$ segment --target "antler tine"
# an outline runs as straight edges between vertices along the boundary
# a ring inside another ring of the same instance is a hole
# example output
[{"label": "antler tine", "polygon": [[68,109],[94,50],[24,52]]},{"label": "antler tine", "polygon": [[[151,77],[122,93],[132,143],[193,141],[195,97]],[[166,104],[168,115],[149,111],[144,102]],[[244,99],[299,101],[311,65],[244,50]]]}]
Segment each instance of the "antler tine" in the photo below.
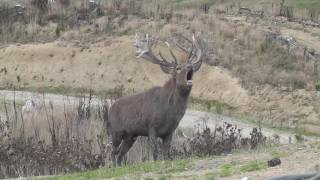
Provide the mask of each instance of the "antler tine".
[{"label": "antler tine", "polygon": [[177,47],[183,51],[188,54],[187,63],[193,63],[191,62],[194,56],[196,55],[194,51],[195,51],[195,45],[194,41],[189,39],[182,35],[176,35],[180,37],[191,44],[191,47],[190,48],[186,48],[180,44],[174,39],[174,42]]},{"label": "antler tine", "polygon": [[174,60],[175,65],[178,65],[178,63],[177,59],[172,50],[169,43],[167,41],[166,43],[167,47],[168,45],[169,51]]},{"label": "antler tine", "polygon": [[193,50],[194,52],[194,44],[192,44],[190,50],[187,61],[189,63],[191,63],[192,58],[194,55]]},{"label": "antler tine", "polygon": [[181,45],[182,44],[177,43],[174,39],[174,43],[178,48],[187,53],[189,53],[189,50]]},{"label": "antler tine", "polygon": [[[196,64],[200,62],[201,60],[202,62],[202,59],[207,49],[207,46],[203,39],[202,39],[198,37],[197,38],[195,34],[193,34],[192,38],[193,50],[197,51],[194,53],[192,53],[192,56],[188,59],[188,63],[189,62],[193,64]],[[194,55],[195,56],[197,57],[195,61],[193,59]]]},{"label": "antler tine", "polygon": [[159,55],[161,58],[163,62],[164,60],[164,62],[169,64],[170,62],[167,61],[164,57],[160,51],[159,50]]},{"label": "antler tine", "polygon": [[135,42],[134,46],[137,48],[136,53],[138,58],[142,58],[151,62],[155,64],[158,64],[165,67],[169,68],[173,68],[177,65],[176,64],[169,62],[159,53],[161,59],[160,59],[154,55],[151,49],[154,43],[154,39],[147,34],[146,33],[145,39],[141,40],[139,40],[139,36],[136,34],[135,38]]}]

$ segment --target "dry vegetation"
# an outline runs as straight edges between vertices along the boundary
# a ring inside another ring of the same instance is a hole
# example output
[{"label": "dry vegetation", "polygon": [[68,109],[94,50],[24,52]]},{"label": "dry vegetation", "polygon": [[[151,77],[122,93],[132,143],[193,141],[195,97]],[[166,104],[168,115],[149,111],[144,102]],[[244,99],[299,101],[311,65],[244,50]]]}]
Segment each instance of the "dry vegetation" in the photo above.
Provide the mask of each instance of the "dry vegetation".
[{"label": "dry vegetation", "polygon": [[[93,103],[90,97],[83,96],[78,102],[74,102],[66,100],[60,104],[54,104],[44,99],[37,102],[37,107],[28,111],[22,111],[18,102],[9,102],[3,101],[1,105],[2,111],[0,129],[0,178],[47,175],[66,173],[91,169],[96,169],[103,166],[109,167],[112,163],[110,159],[111,146],[109,138],[106,134],[102,117],[104,112],[104,102]],[[251,137],[245,138],[241,137],[241,130],[230,124],[225,123],[224,125],[215,129],[211,129],[205,126],[194,133],[192,137],[187,138],[182,136],[177,132],[171,152],[174,158],[185,158],[199,156],[220,155],[241,148],[247,148],[254,149],[259,145],[270,143],[262,133],[258,129],[253,129]],[[151,160],[151,150],[147,138],[139,138],[132,149],[130,150],[126,161],[131,164]]]}]

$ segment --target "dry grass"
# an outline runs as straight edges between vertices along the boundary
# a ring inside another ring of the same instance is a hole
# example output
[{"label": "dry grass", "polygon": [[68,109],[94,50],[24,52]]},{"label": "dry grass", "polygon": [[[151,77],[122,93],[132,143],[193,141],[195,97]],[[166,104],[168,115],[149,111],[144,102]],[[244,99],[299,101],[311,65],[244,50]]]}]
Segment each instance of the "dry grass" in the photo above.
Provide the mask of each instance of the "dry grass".
[{"label": "dry grass", "polygon": [[[302,48],[291,50],[286,46],[273,39],[270,39],[268,33],[280,33],[280,27],[267,23],[273,22],[273,17],[259,17],[243,16],[231,17],[225,16],[225,12],[217,13],[216,8],[227,8],[227,4],[219,4],[222,6],[213,6],[207,14],[198,8],[165,8],[164,4],[147,3],[139,6],[140,1],[130,5],[130,1],[122,1],[119,6],[110,2],[102,3],[101,7],[108,13],[100,16],[91,16],[86,19],[77,21],[71,15],[76,11],[54,11],[50,14],[58,13],[58,17],[48,20],[47,26],[42,26],[34,20],[25,25],[20,25],[19,22],[14,23],[14,32],[5,26],[7,34],[3,34],[3,42],[51,41],[60,38],[53,43],[16,46],[4,48],[2,56],[3,65],[8,71],[0,81],[2,88],[9,88],[18,87],[22,89],[35,90],[39,88],[43,90],[55,89],[62,94],[64,89],[74,90],[94,88],[98,92],[112,89],[117,86],[124,86],[126,91],[141,91],[154,85],[159,85],[163,83],[166,77],[160,74],[157,67],[138,61],[134,61],[134,51],[132,46],[133,36],[138,30],[141,34],[148,33],[162,37],[173,36],[177,34],[188,36],[195,31],[203,31],[209,43],[209,54],[206,60],[207,65],[218,66],[226,73],[217,75],[227,77],[229,80],[222,80],[217,77],[216,68],[204,66],[195,77],[195,81],[200,82],[193,88],[193,96],[223,101],[234,107],[247,106],[250,100],[249,93],[255,94],[257,89],[270,86],[277,90],[285,89],[289,92],[302,89],[314,91],[319,89],[319,64],[312,58],[306,58]],[[274,120],[287,118],[290,110],[283,109],[278,112],[286,111],[284,114],[276,114],[272,117],[267,117]],[[233,10],[236,12],[241,4],[233,4]],[[16,69],[16,64],[24,64],[23,68]],[[83,8],[81,4],[74,4],[79,9]],[[50,68],[51,74],[46,73],[46,68]],[[130,49],[123,52],[118,49]],[[295,106],[293,102],[288,102],[291,106]],[[270,28],[264,27],[265,22],[269,26]],[[310,45],[307,40],[303,45]],[[262,112],[255,109],[250,111]],[[204,84],[199,81],[209,82]],[[77,77],[73,76],[77,72]],[[18,82],[16,77],[20,77]],[[226,90],[230,91],[227,95]]]},{"label": "dry grass", "polygon": [[[104,166],[109,167],[111,164],[110,157],[111,147],[109,139],[105,131],[106,129],[102,118],[105,110],[103,102],[93,101],[90,97],[83,97],[78,100],[66,100],[62,102],[51,102],[44,99],[35,101],[36,106],[28,111],[22,109],[23,103],[14,102],[2,102],[0,130],[0,178],[42,175],[55,174],[94,169]],[[199,156],[218,155],[231,152],[232,150],[244,147],[256,148],[257,145],[266,143],[266,139],[261,133],[254,130],[251,138],[241,138],[241,130],[229,124],[223,124],[225,125],[212,130],[206,126],[203,130],[199,129],[198,132],[189,138],[181,137],[181,130],[178,130],[174,137],[173,146],[171,153],[173,158],[189,158],[195,156]],[[140,162],[148,161],[152,159],[152,154],[149,143],[146,137],[139,137],[137,141],[129,152],[127,157],[126,162],[130,164]],[[162,157],[161,151],[159,156]]]}]

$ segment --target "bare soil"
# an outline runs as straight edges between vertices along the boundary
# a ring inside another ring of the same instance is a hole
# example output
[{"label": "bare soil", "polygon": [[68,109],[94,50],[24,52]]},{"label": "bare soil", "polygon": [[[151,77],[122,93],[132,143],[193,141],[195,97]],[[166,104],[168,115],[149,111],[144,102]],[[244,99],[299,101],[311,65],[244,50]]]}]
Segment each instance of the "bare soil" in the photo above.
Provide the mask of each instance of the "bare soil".
[{"label": "bare soil", "polygon": [[[0,54],[1,66],[6,68],[8,72],[5,76],[3,73],[0,83],[3,87],[10,86],[10,84],[17,84],[21,87],[31,87],[35,88],[48,87],[57,87],[62,86],[76,88],[91,88],[99,91],[112,89],[118,86],[122,85],[128,90],[141,91],[156,85],[162,85],[169,77],[161,71],[158,66],[136,58],[133,43],[134,40],[132,36],[122,36],[124,37],[110,39],[106,38],[102,38],[101,42],[91,44],[87,47],[79,47],[71,42],[59,41],[51,43],[41,44],[13,45],[2,49]],[[204,65],[195,76],[192,95],[212,99],[220,99],[231,104],[236,107],[247,103],[248,97],[246,90],[240,87],[237,79],[233,77],[226,71],[220,68]],[[17,81],[17,76],[20,76],[20,82]]]}]

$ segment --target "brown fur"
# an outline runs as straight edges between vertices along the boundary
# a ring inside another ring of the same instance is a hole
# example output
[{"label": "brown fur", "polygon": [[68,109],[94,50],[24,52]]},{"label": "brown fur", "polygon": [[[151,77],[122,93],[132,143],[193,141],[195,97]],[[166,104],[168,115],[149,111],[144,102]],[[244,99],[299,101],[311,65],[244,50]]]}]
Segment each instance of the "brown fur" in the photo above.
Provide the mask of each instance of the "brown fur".
[{"label": "brown fur", "polygon": [[187,40],[192,43],[191,49],[187,49],[177,43],[176,44],[180,49],[189,54],[186,63],[179,65],[175,55],[173,53],[168,42],[165,42],[169,48],[170,53],[175,61],[167,61],[159,52],[160,59],[153,54],[152,50],[152,46],[156,41],[147,34],[145,39],[141,40],[137,34],[135,45],[137,49],[136,55],[152,63],[160,65],[162,71],[173,76],[165,83],[163,87],[156,87],[138,94],[121,98],[112,105],[110,112],[105,114],[105,119],[109,134],[112,136],[113,151],[112,152],[112,160],[114,165],[121,165],[122,159],[132,146],[138,136],[148,136],[151,141],[154,159],[157,159],[158,149],[157,137],[162,138],[162,147],[165,154],[165,158],[169,157],[170,147],[173,133],[184,115],[187,107],[187,102],[192,86],[192,81],[193,73],[197,71],[201,66],[203,57],[207,46],[206,42],[202,39],[193,35],[192,40]]},{"label": "brown fur", "polygon": [[117,100],[112,106],[110,110],[109,115],[105,115],[106,124],[110,135],[112,136],[113,150],[112,156],[114,165],[120,165],[123,157],[132,146],[138,136],[148,136],[152,142],[154,151],[154,159],[157,159],[157,137],[160,137],[163,141],[163,148],[168,156],[169,152],[172,135],[185,113],[187,105],[187,100],[191,91],[192,85],[187,85],[187,74],[191,72],[191,80],[193,73],[193,65],[187,64],[180,72],[173,76],[165,83],[163,87],[155,87],[144,92],[130,96],[124,97]]}]

